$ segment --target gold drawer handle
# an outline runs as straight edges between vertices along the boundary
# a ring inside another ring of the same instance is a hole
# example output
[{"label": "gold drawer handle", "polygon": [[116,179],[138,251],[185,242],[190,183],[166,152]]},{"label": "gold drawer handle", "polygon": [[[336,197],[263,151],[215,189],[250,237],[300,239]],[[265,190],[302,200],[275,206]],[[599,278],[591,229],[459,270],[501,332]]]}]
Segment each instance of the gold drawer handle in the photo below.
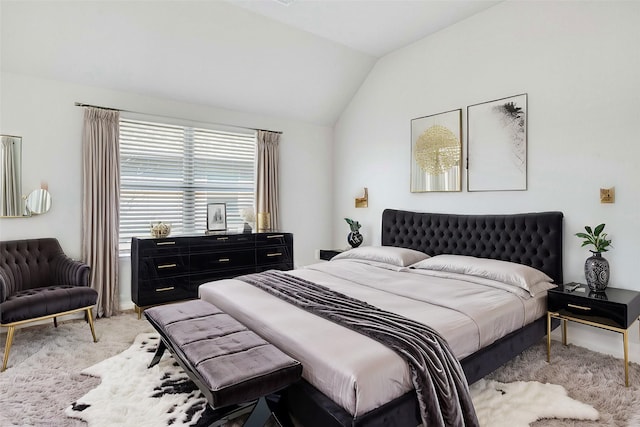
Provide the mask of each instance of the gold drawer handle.
[{"label": "gold drawer handle", "polygon": [[157,268],[160,269],[169,268],[173,268],[177,267],[177,264],[173,263],[174,264],[168,264],[158,265]]},{"label": "gold drawer handle", "polygon": [[156,292],[162,292],[167,291],[174,290],[174,288],[172,285],[171,287],[159,288],[155,289]]},{"label": "gold drawer handle", "polygon": [[278,234],[276,235],[268,235],[267,237],[268,239],[273,238],[281,238],[285,236],[282,234]]},{"label": "gold drawer handle", "polygon": [[217,261],[222,262],[228,262],[231,260],[228,258],[221,258]]},{"label": "gold drawer handle", "polygon": [[281,256],[283,254],[280,252],[276,252],[278,253],[270,253],[265,256],[269,257]]},{"label": "gold drawer handle", "polygon": [[163,242],[156,242],[157,247],[158,246],[163,245],[173,245],[177,243],[174,241],[165,241]]},{"label": "gold drawer handle", "polygon": [[586,311],[590,311],[592,309],[589,307],[587,307],[571,304],[570,303],[566,305],[569,307],[579,309]]},{"label": "gold drawer handle", "polygon": [[218,237],[217,240],[228,240],[228,237]]}]

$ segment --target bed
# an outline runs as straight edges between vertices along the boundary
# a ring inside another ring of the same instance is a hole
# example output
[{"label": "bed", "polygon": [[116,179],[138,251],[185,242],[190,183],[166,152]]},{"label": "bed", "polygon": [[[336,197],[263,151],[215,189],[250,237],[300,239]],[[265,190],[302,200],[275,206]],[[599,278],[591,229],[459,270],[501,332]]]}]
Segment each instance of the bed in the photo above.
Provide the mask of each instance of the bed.
[{"label": "bed", "polygon": [[[351,252],[335,260],[292,271],[291,274],[368,302],[373,305],[431,325],[445,337],[462,366],[468,382],[473,383],[541,339],[546,333],[546,293],[543,288],[531,290],[526,286],[503,286],[504,275],[497,277],[471,277],[468,266],[493,260],[509,262],[517,270],[527,267],[526,274],[543,275],[551,282],[562,283],[562,212],[550,212],[507,215],[460,215],[416,212],[388,209],[382,215],[381,247]],[[229,279],[200,285],[200,298],[214,304],[302,363],[304,367],[303,379],[287,391],[282,402],[303,426],[362,426],[419,425],[420,418],[406,363],[395,353],[383,345],[289,304],[241,280]],[[374,254],[403,253],[389,261]],[[439,269],[443,264],[461,269],[453,272]]]}]

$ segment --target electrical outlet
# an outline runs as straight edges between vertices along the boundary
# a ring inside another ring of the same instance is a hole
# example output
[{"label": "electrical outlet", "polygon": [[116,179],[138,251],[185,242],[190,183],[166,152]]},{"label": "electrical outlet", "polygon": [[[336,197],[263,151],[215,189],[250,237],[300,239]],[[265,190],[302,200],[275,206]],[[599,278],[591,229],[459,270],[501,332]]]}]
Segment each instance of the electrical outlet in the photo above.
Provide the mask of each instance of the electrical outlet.
[{"label": "electrical outlet", "polygon": [[601,188],[600,191],[600,202],[603,203],[614,203],[615,201],[615,187],[610,187],[612,188],[605,189]]}]

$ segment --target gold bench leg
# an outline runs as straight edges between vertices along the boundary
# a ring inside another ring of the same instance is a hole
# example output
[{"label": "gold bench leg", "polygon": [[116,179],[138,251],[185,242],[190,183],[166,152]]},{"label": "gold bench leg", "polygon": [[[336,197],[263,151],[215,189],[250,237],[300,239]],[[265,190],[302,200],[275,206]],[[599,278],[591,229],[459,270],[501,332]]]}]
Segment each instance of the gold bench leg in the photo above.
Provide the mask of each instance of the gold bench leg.
[{"label": "gold bench leg", "polygon": [[6,368],[11,347],[15,329],[15,326],[8,326],[7,336],[6,341],[4,355],[2,368],[0,372],[4,372]]},{"label": "gold bench leg", "polygon": [[86,310],[87,315],[87,319],[89,323],[94,342],[97,342],[97,339],[95,333],[91,307]]}]

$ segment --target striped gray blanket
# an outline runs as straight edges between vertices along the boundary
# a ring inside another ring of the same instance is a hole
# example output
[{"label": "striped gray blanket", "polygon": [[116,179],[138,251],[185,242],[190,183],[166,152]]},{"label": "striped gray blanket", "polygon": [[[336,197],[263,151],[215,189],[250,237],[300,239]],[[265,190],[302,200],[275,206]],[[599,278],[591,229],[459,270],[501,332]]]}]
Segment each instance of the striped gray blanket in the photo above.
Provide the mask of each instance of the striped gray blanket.
[{"label": "striped gray blanket", "polygon": [[326,287],[291,275],[280,271],[267,271],[267,272],[242,276],[237,278],[312,313],[354,330],[391,348],[407,361],[412,375],[412,381],[416,391],[423,425],[428,427],[479,426],[464,373],[458,361],[451,351],[445,339],[430,327],[397,314],[380,309],[367,303],[332,290]]}]

